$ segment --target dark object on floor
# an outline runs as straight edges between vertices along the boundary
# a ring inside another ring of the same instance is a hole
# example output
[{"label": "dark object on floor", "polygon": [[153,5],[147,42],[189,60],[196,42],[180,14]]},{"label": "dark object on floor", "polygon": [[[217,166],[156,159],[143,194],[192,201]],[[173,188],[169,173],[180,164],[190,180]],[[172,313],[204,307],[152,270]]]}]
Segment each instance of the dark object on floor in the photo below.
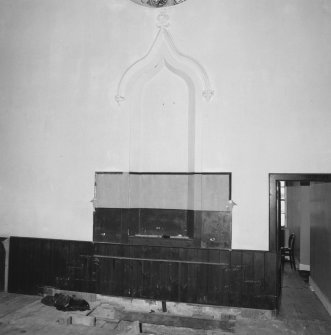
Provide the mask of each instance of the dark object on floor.
[{"label": "dark object on floor", "polygon": [[88,302],[83,299],[78,298],[74,296],[65,295],[60,293],[61,294],[56,294],[53,296],[47,296],[42,299],[41,302],[46,305],[56,307],[57,310],[66,311],[83,311],[91,309],[88,303]]},{"label": "dark object on floor", "polygon": [[48,306],[54,306],[54,296],[46,295],[48,296],[43,297],[41,301],[44,304]]},{"label": "dark object on floor", "polygon": [[309,281],[310,271],[308,271],[300,270],[299,272],[300,276],[304,281],[305,283],[309,283]]},{"label": "dark object on floor", "polygon": [[289,257],[289,261],[292,269],[296,270],[295,260],[294,255],[295,234],[291,233],[293,234],[290,234],[288,243],[288,247],[282,247],[281,249],[281,253],[282,265],[284,265],[285,260],[286,262],[286,257]]}]

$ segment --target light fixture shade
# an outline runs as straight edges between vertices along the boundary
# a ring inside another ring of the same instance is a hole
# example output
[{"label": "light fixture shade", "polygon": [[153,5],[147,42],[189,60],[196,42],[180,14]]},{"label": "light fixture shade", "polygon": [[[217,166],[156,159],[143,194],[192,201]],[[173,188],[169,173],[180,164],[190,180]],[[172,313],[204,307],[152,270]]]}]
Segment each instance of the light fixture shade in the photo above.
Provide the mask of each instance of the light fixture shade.
[{"label": "light fixture shade", "polygon": [[157,8],[169,6],[173,6],[181,3],[187,0],[130,0],[140,5],[148,7]]}]

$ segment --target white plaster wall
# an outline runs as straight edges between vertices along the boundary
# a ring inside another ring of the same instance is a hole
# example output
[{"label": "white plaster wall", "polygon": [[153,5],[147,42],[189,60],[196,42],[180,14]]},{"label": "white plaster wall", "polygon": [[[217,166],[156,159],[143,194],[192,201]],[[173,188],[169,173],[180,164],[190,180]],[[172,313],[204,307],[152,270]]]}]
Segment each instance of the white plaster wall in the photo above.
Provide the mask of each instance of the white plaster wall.
[{"label": "white plaster wall", "polygon": [[[128,165],[128,115],[119,108],[113,99],[118,81],[127,66],[146,53],[156,32],[155,21],[157,10],[141,7],[127,0],[0,0],[0,234],[88,240],[92,240],[92,206],[94,175],[95,170],[125,170]],[[331,172],[330,128],[331,118],[331,3],[327,0],[188,0],[170,9],[171,23],[170,29],[179,48],[201,62],[207,69],[216,92],[214,100],[208,104],[197,99],[197,113],[201,113],[202,149],[195,159],[200,162],[203,171],[231,171],[233,179],[232,197],[238,204],[233,213],[233,248],[268,249],[268,173],[285,172],[308,173]],[[182,168],[172,157],[168,170],[176,171]],[[158,167],[153,160],[153,170]]]}]

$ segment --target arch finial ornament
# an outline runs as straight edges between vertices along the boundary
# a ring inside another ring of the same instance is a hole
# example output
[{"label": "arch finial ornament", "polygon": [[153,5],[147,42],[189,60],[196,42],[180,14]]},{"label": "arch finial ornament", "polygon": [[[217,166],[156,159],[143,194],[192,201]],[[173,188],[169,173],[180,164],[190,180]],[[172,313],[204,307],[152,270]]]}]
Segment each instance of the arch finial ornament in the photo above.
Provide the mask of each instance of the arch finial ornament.
[{"label": "arch finial ornament", "polygon": [[157,24],[156,24],[158,28],[168,28],[170,25],[170,17],[167,12],[168,11],[164,10],[160,12],[156,19],[157,20]]},{"label": "arch finial ornament", "polygon": [[126,100],[128,87],[132,86],[139,77],[153,68],[161,68],[168,64],[174,68],[181,71],[191,78],[198,78],[195,82],[199,81],[202,86],[202,96],[206,101],[210,101],[214,94],[214,91],[211,87],[209,78],[207,73],[203,66],[196,60],[192,57],[181,52],[176,46],[172,36],[168,29],[170,25],[170,18],[166,10],[164,9],[157,15],[156,22],[156,26],[158,27],[158,31],[154,39],[150,48],[144,56],[137,60],[126,69],[120,79],[117,89],[117,93],[115,97],[116,102],[119,104]]}]

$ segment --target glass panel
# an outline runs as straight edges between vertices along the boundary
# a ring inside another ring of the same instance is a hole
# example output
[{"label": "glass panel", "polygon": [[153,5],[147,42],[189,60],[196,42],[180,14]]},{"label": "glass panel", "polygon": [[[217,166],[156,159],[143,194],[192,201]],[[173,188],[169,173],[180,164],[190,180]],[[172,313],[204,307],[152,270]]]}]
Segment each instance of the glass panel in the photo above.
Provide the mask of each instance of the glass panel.
[{"label": "glass panel", "polygon": [[129,186],[130,184],[129,194],[130,208],[173,209],[188,209],[188,184],[189,180],[188,175],[158,174],[130,174]]},{"label": "glass panel", "polygon": [[96,173],[95,189],[94,208],[124,208],[128,207],[128,197],[129,179],[128,174],[122,173]]},{"label": "glass panel", "polygon": [[202,175],[202,188],[201,192],[202,206],[202,210],[221,211],[226,211],[227,209],[229,197],[229,180],[228,176],[211,174]]}]

